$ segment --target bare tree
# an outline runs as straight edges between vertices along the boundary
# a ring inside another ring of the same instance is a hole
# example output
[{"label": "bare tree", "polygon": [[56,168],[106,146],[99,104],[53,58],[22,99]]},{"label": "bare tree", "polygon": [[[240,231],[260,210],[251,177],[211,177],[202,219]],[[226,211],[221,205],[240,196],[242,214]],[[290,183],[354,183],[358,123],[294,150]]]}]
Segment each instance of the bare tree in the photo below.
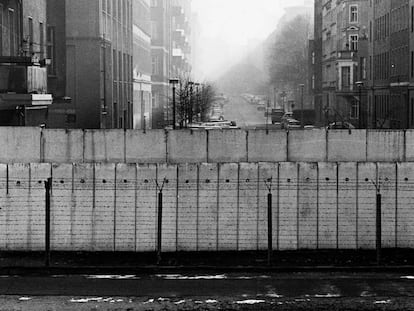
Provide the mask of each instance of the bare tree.
[{"label": "bare tree", "polygon": [[215,88],[209,83],[205,83],[201,84],[192,82],[189,78],[182,78],[176,89],[175,99],[176,111],[176,118],[180,128],[186,128],[190,124],[197,121],[202,122],[207,121],[210,109],[215,97]]}]

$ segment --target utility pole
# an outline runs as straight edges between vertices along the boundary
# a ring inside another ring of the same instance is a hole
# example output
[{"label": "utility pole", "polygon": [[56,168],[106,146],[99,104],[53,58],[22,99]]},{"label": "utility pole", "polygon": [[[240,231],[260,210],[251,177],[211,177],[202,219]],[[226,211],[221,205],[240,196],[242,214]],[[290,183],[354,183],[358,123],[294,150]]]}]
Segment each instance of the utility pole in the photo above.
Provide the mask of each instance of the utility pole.
[{"label": "utility pole", "polygon": [[304,89],[305,85],[303,84],[298,85],[300,86],[301,90],[301,127],[303,130],[304,126]]},{"label": "utility pole", "polygon": [[359,113],[359,127],[361,130],[364,126],[364,122],[365,123],[363,119],[364,119],[363,115],[362,98],[362,92],[363,82],[361,81],[359,81],[355,83],[357,85],[359,92],[359,103],[358,107]]},{"label": "utility pole", "polygon": [[178,79],[171,79],[170,78],[169,83],[172,84],[172,89],[173,95],[172,93],[173,101],[173,128],[175,131],[176,127],[176,84],[180,83]]}]

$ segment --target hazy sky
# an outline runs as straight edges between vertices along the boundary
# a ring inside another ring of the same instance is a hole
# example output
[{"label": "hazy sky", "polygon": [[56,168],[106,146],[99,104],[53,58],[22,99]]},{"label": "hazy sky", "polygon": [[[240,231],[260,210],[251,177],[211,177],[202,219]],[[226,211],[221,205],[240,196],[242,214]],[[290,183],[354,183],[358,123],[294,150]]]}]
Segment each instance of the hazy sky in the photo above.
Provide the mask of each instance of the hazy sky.
[{"label": "hazy sky", "polygon": [[198,60],[199,68],[204,74],[206,78],[213,79],[222,73],[232,64],[239,60],[244,53],[249,49],[251,49],[270,34],[276,27],[279,18],[282,16],[284,7],[296,5],[302,5],[310,0],[201,0],[192,0],[193,11],[198,14],[201,31],[199,38],[200,49],[198,52]]}]

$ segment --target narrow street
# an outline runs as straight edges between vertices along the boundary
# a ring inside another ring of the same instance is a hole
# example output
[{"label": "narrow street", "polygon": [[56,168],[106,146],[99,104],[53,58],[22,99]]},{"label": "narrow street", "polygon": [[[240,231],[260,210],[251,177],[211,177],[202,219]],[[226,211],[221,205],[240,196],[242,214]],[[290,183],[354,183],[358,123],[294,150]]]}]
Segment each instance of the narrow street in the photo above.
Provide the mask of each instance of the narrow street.
[{"label": "narrow street", "polygon": [[405,310],[414,308],[414,276],[393,274],[337,274],[298,273],[294,274],[264,274],[175,275],[104,275],[70,276],[57,275],[50,277],[41,276],[33,277],[0,277],[0,310],[177,310],[209,310],[214,309],[237,310],[331,310]]}]

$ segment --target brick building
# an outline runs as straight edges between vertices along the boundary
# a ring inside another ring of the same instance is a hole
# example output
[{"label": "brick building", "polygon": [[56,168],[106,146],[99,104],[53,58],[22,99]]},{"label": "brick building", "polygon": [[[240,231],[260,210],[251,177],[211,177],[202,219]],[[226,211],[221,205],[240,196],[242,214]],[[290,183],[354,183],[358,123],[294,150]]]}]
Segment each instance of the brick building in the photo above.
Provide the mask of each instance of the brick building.
[{"label": "brick building", "polygon": [[133,77],[132,70],[133,66],[132,11],[132,0],[92,0],[88,1],[74,0],[47,0],[49,21],[48,28],[48,49],[52,67],[49,71],[49,79],[53,95],[56,100],[50,112],[48,125],[52,127],[100,128],[133,128]]},{"label": "brick building", "polygon": [[47,107],[51,102],[51,97],[47,92],[47,83],[45,51],[46,4],[46,0],[27,0],[13,1],[0,1],[0,25],[3,33],[0,39],[0,125],[38,125],[44,122],[47,115]]}]

